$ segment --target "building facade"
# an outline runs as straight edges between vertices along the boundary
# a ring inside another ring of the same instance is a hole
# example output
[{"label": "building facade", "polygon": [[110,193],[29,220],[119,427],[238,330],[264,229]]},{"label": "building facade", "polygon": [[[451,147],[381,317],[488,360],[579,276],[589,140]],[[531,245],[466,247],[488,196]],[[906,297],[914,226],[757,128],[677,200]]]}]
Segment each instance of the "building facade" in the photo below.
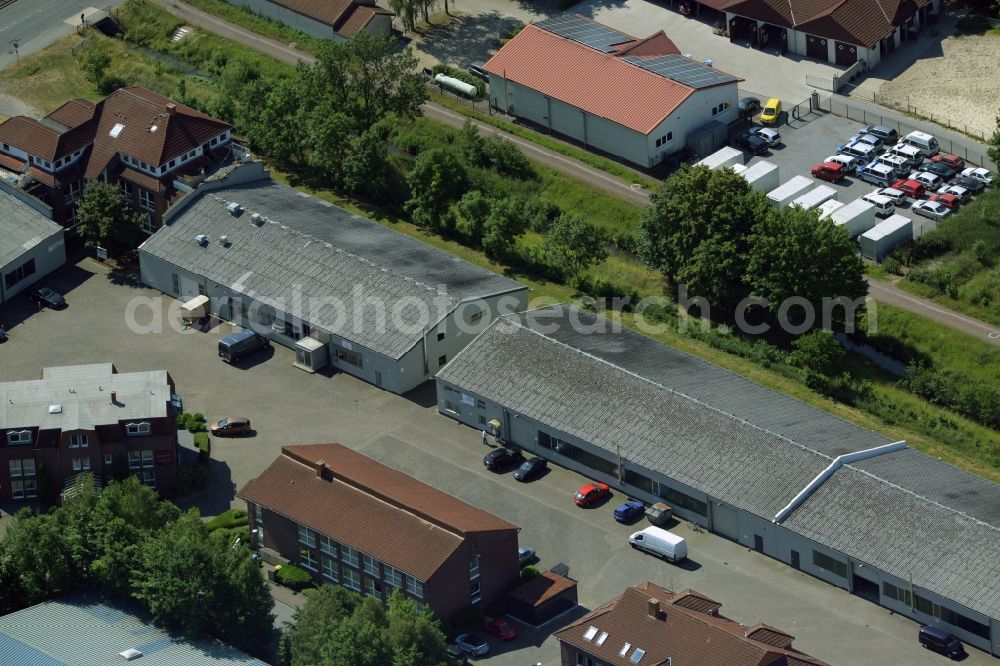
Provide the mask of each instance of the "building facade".
[{"label": "building facade", "polygon": [[283,446],[281,456],[257,478],[247,483],[237,494],[247,502],[253,547],[271,550],[311,573],[318,583],[338,584],[386,603],[395,589],[447,620],[466,606],[486,607],[502,597],[519,578],[517,533],[520,528],[338,444]]},{"label": "building facade", "polygon": [[582,17],[566,15],[528,25],[483,66],[490,78],[490,104],[496,108],[597,149],[649,169],[684,148],[690,132],[712,121],[728,124],[738,120],[738,79],[683,55],[662,31],[640,40]]},{"label": "building facade", "polygon": [[0,179],[0,305],[7,302],[65,263],[66,253],[63,228],[48,217],[46,208],[18,191],[11,189]]},{"label": "building facade", "polygon": [[392,21],[394,14],[390,11],[380,7],[372,0],[343,0],[332,2],[321,0],[226,0],[231,4],[290,26],[314,37],[330,39],[338,42],[345,41],[362,31],[377,35],[390,35],[392,31]]},{"label": "building facade", "polygon": [[678,516],[702,524],[718,534],[920,622],[942,624],[968,644],[1000,655],[1000,487],[868,430],[864,430],[683,353],[568,305],[502,317],[437,375],[438,411],[477,429],[496,425],[507,442],[650,503],[666,501]]},{"label": "building facade", "polygon": [[176,484],[178,444],[175,412],[173,406],[174,382],[165,371],[118,373],[111,363],[45,368],[40,379],[0,383],[0,498],[0,502],[55,498],[81,473],[91,472],[99,484],[117,477],[135,475],[145,484],[169,493]]}]

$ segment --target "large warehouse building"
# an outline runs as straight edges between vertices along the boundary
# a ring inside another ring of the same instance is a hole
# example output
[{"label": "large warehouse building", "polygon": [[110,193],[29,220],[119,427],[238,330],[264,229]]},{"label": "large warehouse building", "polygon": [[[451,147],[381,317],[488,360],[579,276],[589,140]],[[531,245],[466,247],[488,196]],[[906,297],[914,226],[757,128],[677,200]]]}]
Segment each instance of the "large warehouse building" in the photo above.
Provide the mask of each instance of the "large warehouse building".
[{"label": "large warehouse building", "polygon": [[296,351],[297,365],[311,372],[330,365],[388,390],[401,394],[428,380],[500,313],[523,311],[527,303],[527,288],[515,281],[459,259],[450,254],[279,183],[266,179],[236,186],[205,182],[188,200],[168,212],[164,226],[140,247],[141,282],[190,304],[203,300],[214,315],[251,329]]},{"label": "large warehouse building", "polygon": [[0,184],[0,286],[0,304],[5,303],[30,287],[49,273],[65,263],[66,255],[63,228],[48,216],[52,212],[41,204],[19,192],[6,191]]},{"label": "large warehouse building", "polygon": [[565,305],[501,317],[437,375],[438,411],[478,429],[492,423],[504,440],[647,502],[668,501],[680,517],[700,523],[717,533],[917,621],[945,625],[961,639],[993,654],[1000,654],[1000,486],[746,380],[723,369],[628,330],[614,330],[609,321]]},{"label": "large warehouse building", "polygon": [[526,26],[483,66],[490,78],[490,102],[493,107],[599,150],[647,168],[659,164],[667,156],[684,149],[688,133],[715,120],[725,124],[738,120],[737,85],[740,79],[683,56],[663,31],[641,40],[580,16],[563,15]]}]

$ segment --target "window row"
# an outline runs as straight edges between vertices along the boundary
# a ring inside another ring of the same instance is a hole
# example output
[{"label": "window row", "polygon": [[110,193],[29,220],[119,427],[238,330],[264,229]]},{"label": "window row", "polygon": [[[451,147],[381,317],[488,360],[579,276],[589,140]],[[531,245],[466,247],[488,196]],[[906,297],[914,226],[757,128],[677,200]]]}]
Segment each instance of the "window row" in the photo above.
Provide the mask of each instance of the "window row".
[{"label": "window row", "polygon": [[128,451],[129,468],[132,470],[136,470],[141,468],[152,467],[154,463],[153,454],[153,450],[145,450],[141,451]]},{"label": "window row", "polygon": [[151,424],[148,422],[135,422],[126,424],[126,434],[129,436],[139,436],[151,434]]},{"label": "window row", "polygon": [[28,479],[17,479],[11,481],[12,495],[13,499],[28,499],[37,497],[37,487],[36,480],[32,478]]},{"label": "window row", "polygon": [[658,148],[665,145],[671,141],[672,141],[672,132],[668,132],[668,133],[656,139],[655,146]]},{"label": "window row", "polygon": [[13,459],[9,461],[9,469],[11,478],[34,476],[36,472],[35,463],[34,459]]},{"label": "window row", "polygon": [[812,559],[815,566],[843,578],[847,579],[847,564],[821,552],[814,550]]},{"label": "window row", "polygon": [[13,430],[7,431],[7,440],[8,444],[16,445],[17,444],[31,444],[33,440],[32,435],[32,431],[26,429],[24,430]]},{"label": "window row", "polygon": [[35,259],[30,259],[15,269],[5,274],[4,280],[6,288],[11,288],[19,282],[34,274],[36,271]]}]

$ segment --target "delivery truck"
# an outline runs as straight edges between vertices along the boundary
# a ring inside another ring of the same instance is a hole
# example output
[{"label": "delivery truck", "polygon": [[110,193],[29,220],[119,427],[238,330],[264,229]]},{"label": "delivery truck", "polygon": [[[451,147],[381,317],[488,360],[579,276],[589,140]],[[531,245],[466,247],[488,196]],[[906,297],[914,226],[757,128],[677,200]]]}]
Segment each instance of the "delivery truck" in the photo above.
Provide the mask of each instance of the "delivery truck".
[{"label": "delivery truck", "polygon": [[629,543],[633,547],[672,562],[679,562],[687,558],[687,548],[686,541],[681,537],[659,527],[651,526],[632,534],[629,539]]}]

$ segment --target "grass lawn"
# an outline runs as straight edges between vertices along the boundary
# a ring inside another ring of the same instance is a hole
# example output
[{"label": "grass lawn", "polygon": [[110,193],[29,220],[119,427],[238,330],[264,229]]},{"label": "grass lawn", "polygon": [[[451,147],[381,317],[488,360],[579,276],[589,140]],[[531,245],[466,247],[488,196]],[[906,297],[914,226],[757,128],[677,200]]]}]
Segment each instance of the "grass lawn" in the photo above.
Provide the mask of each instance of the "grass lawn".
[{"label": "grass lawn", "polygon": [[220,17],[234,24],[239,25],[259,34],[284,43],[294,48],[314,54],[324,40],[318,39],[287,25],[256,14],[246,9],[229,4],[223,0],[183,0],[188,4],[207,13]]},{"label": "grass lawn", "polygon": [[245,526],[249,523],[246,510],[242,509],[229,509],[206,523],[206,527],[211,531],[218,529],[230,529]]}]

